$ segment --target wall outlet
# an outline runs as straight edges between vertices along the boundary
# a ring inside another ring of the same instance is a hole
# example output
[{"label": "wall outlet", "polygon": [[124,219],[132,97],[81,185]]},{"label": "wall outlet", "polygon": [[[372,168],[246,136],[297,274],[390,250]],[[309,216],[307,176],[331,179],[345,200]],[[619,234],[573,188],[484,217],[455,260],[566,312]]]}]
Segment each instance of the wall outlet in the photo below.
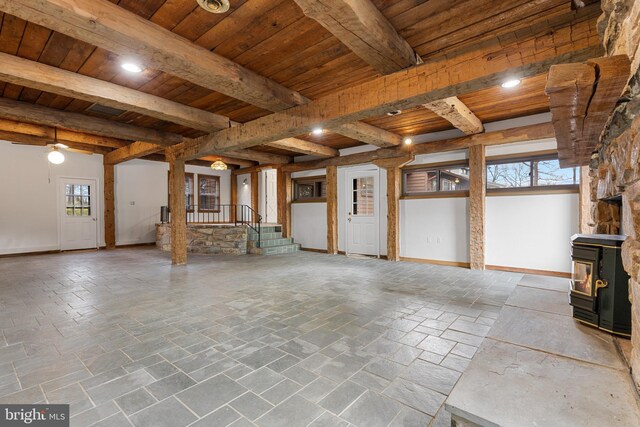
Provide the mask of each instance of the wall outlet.
[{"label": "wall outlet", "polygon": [[135,201],[130,201],[129,205],[130,204],[132,206],[136,205],[135,204]]}]

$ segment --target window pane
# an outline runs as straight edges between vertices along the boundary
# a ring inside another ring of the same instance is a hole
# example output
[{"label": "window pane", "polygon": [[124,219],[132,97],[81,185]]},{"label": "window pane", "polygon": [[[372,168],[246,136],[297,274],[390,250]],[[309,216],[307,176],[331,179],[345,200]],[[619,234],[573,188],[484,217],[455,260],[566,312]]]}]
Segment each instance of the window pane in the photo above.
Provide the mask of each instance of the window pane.
[{"label": "window pane", "polygon": [[533,186],[572,185],[579,183],[579,173],[578,168],[561,168],[557,159],[550,160],[534,161],[533,164]]},{"label": "window pane", "polygon": [[314,186],[311,184],[298,184],[297,186],[298,190],[297,195],[298,198],[312,198],[314,194]]},{"label": "window pane", "polygon": [[85,196],[89,196],[89,186],[85,185],[82,185],[81,188],[81,195]]},{"label": "window pane", "polygon": [[362,178],[355,178],[353,181],[353,203],[354,207],[353,211],[353,215],[362,216],[372,216],[374,213],[374,207],[373,203],[374,199],[374,177],[364,177]]},{"label": "window pane", "polygon": [[440,171],[440,190],[443,191],[469,190],[469,169],[466,167],[459,167],[461,168],[444,169]]},{"label": "window pane", "polygon": [[74,216],[81,216],[82,214],[82,209],[77,207],[75,208],[74,209]]},{"label": "window pane", "polygon": [[438,174],[437,171],[410,171],[405,174],[405,194],[425,193],[437,191],[438,186],[437,183],[437,178]]},{"label": "window pane", "polygon": [[81,194],[81,186],[79,185],[73,185],[73,194],[76,195],[80,196]]},{"label": "window pane", "polygon": [[73,185],[69,184],[65,184],[65,194],[68,195],[72,195],[73,193]]},{"label": "window pane", "polygon": [[490,165],[487,166],[487,188],[507,188],[530,187],[531,183],[531,164],[530,160],[525,162],[518,162],[502,164]]}]

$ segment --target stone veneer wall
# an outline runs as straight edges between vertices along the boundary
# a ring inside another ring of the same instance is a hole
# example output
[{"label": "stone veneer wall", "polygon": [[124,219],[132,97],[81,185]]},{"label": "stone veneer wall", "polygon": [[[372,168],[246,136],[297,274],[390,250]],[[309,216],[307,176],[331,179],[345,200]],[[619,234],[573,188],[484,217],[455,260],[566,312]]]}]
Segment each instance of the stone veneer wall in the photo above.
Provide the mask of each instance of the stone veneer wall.
[{"label": "stone veneer wall", "polygon": [[[236,226],[201,224],[187,224],[187,251],[191,253],[210,254],[225,254],[242,255],[247,253],[247,225]],[[171,229],[171,224],[156,224],[156,246],[163,251],[171,251],[170,231]]]},{"label": "stone veneer wall", "polygon": [[[591,193],[593,224],[597,233],[617,233],[621,228],[628,237],[623,245],[622,252],[624,265],[631,278],[629,285],[632,305],[632,353],[630,362],[636,386],[640,389],[640,115],[640,1],[628,0],[602,0],[603,13],[599,20],[599,31],[607,56],[626,54],[632,62],[628,91],[625,95],[628,101],[619,104],[602,136],[598,149],[598,158],[593,160],[591,165]],[[620,206],[603,200],[615,196],[622,195],[622,215],[620,215]]]}]

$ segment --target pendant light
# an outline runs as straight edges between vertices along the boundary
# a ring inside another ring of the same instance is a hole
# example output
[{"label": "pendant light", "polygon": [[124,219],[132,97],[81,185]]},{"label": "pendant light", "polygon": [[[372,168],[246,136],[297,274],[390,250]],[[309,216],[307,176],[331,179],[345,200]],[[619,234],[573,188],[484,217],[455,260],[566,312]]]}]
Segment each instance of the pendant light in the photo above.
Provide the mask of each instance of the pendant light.
[{"label": "pendant light", "polygon": [[58,150],[57,143],[57,128],[54,128],[54,145],[52,151],[48,153],[47,157],[49,162],[52,164],[57,165],[62,164],[65,160],[65,156]]},{"label": "pendant light", "polygon": [[218,160],[214,162],[210,166],[212,170],[221,171],[227,170],[228,167],[227,166],[223,161],[219,160]]}]

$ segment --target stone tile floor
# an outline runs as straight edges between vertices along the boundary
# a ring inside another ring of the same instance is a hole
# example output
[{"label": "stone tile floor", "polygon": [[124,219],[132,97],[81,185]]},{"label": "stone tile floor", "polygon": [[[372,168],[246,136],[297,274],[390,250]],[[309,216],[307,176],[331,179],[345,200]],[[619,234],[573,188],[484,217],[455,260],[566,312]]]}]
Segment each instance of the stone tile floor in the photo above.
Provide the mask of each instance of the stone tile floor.
[{"label": "stone tile floor", "polygon": [[442,405],[490,328],[499,310],[523,275],[371,259],[358,259],[305,252],[272,257],[190,256],[188,267],[170,267],[169,256],[151,247],[9,258],[0,259],[0,403],[71,403],[72,426],[288,426],[444,426],[450,423]]}]

